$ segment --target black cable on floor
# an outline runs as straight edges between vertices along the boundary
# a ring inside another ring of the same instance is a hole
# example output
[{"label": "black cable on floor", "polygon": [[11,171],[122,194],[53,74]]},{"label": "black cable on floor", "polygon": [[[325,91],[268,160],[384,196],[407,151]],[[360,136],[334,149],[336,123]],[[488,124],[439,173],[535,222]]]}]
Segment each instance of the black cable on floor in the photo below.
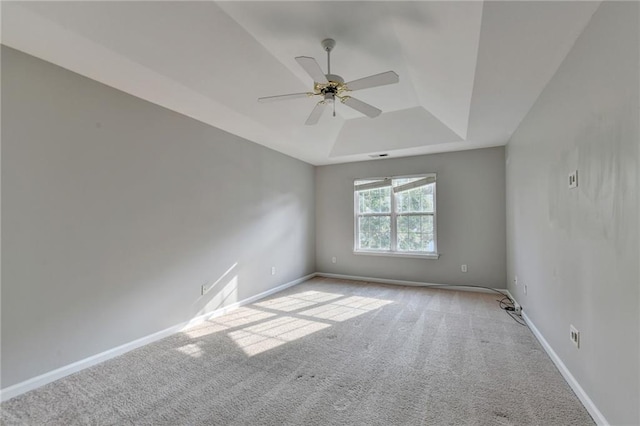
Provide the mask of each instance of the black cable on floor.
[{"label": "black cable on floor", "polygon": [[521,319],[521,316],[511,311],[506,310],[507,314],[515,321],[519,324],[523,326],[527,326],[526,322],[523,322],[525,321]]},{"label": "black cable on floor", "polygon": [[[498,300],[500,308],[504,310],[511,318],[519,324],[525,326],[526,324],[519,313],[516,312],[515,305],[514,301],[508,297],[504,297],[504,299]],[[507,302],[504,302],[506,298]]]},{"label": "black cable on floor", "polygon": [[[522,319],[521,315],[515,312],[515,302],[509,295],[498,290],[493,288],[483,286],[469,285],[456,285],[438,284],[426,286],[429,287],[461,287],[476,288],[480,288],[492,291],[499,294],[503,296],[503,299],[498,300],[500,308],[509,314],[510,317],[519,324],[523,326],[527,326],[526,322]],[[506,299],[509,302],[505,302]]]}]

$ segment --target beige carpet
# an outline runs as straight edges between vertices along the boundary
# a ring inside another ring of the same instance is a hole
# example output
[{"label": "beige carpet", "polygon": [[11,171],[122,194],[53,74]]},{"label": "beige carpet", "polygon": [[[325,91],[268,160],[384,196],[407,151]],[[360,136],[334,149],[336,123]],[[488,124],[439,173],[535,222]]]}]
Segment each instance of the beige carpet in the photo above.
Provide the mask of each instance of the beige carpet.
[{"label": "beige carpet", "polygon": [[316,278],[272,297],[124,355],[3,403],[2,424],[61,425],[83,424],[104,425],[431,425],[590,425],[594,423],[527,327],[519,325],[497,306],[498,295],[447,290],[380,285]]}]

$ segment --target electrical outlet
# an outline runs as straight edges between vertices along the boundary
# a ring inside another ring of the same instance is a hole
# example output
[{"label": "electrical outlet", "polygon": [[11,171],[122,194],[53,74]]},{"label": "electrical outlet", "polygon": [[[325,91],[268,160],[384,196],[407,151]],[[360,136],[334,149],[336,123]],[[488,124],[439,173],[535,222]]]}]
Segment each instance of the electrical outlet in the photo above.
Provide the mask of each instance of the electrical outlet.
[{"label": "electrical outlet", "polygon": [[569,174],[568,180],[569,188],[576,188],[578,185],[578,171],[576,170]]},{"label": "electrical outlet", "polygon": [[271,268],[271,275],[275,275],[276,273],[276,268],[277,267],[273,266]]},{"label": "electrical outlet", "polygon": [[201,295],[205,295],[208,290],[209,290],[209,286],[205,284],[201,286]]},{"label": "electrical outlet", "polygon": [[525,295],[527,294],[528,290],[527,285],[525,284],[523,284],[523,290]]},{"label": "electrical outlet", "polygon": [[465,273],[466,273],[468,269],[467,270],[467,266],[468,265],[464,264],[462,265],[461,266],[461,271]]},{"label": "electrical outlet", "polygon": [[333,264],[337,263],[337,259],[334,255],[334,257],[332,257],[331,261]]},{"label": "electrical outlet", "polygon": [[570,325],[570,339],[577,348],[580,348],[580,332],[572,325]]},{"label": "electrical outlet", "polygon": [[518,279],[517,274],[514,278],[514,283],[517,287],[518,283]]}]

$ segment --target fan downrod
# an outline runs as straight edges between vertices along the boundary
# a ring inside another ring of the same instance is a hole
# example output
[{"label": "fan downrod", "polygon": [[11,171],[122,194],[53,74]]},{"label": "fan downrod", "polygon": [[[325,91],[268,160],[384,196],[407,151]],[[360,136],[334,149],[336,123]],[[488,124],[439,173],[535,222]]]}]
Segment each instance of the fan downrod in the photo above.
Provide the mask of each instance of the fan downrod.
[{"label": "fan downrod", "polygon": [[334,39],[329,38],[325,39],[324,39],[321,43],[324,49],[327,53],[327,74],[331,74],[331,70],[330,65],[331,67],[330,56],[331,50],[334,48],[336,43]]}]

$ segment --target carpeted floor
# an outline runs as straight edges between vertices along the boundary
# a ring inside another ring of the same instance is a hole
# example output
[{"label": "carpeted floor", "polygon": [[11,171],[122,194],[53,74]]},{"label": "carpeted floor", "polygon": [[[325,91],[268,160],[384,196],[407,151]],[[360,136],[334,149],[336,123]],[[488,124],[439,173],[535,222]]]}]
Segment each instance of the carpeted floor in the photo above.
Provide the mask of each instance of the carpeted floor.
[{"label": "carpeted floor", "polygon": [[85,424],[100,425],[458,425],[593,425],[591,418],[527,327],[519,325],[497,306],[498,295],[437,289],[393,286],[317,278],[238,310],[15,398],[2,404],[2,424],[59,425]]}]

